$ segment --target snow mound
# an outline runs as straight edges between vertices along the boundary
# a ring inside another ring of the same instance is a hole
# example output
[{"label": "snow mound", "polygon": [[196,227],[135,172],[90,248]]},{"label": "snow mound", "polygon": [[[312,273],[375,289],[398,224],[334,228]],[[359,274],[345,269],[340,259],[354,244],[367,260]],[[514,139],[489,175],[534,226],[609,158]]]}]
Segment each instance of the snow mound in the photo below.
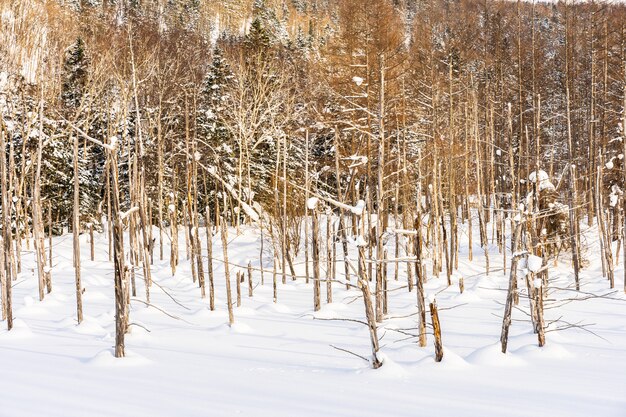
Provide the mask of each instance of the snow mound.
[{"label": "snow mound", "polygon": [[478,349],[466,357],[466,361],[472,364],[478,365],[498,367],[502,366],[507,367],[523,366],[527,363],[522,359],[511,353],[510,351],[505,354],[502,353],[501,349],[501,345],[499,342]]},{"label": "snow mound", "polygon": [[273,304],[262,305],[255,310],[260,311],[264,311],[281,313],[286,314],[291,313],[292,311],[289,307],[283,304],[277,303],[271,303]]},{"label": "snow mound", "polygon": [[444,347],[443,350],[443,357],[441,362],[436,362],[435,360],[434,351],[431,351],[431,354],[424,358],[419,361],[420,366],[424,366],[433,368],[451,370],[456,370],[463,369],[469,367],[469,363],[462,357],[452,350],[448,348]]},{"label": "snow mound", "polygon": [[383,363],[382,367],[374,371],[377,377],[393,379],[408,377],[410,374],[409,370],[404,367],[391,359],[383,352],[378,352],[378,356],[379,360]]},{"label": "snow mound", "polygon": [[231,330],[235,333],[244,334],[249,334],[253,333],[253,329],[248,325],[244,323],[236,322],[230,326]]},{"label": "snow mound", "polygon": [[139,366],[151,365],[152,361],[127,349],[125,351],[126,356],[122,358],[116,358],[112,349],[108,349],[100,352],[88,361],[88,364],[99,367],[116,367]]},{"label": "snow mound", "polygon": [[33,334],[28,325],[22,320],[18,319],[14,319],[13,323],[13,327],[10,331],[3,329],[0,333],[0,339],[25,339],[29,338],[33,336]]},{"label": "snow mound", "polygon": [[238,316],[242,316],[247,317],[254,316],[258,313],[257,312],[256,310],[248,307],[242,306],[240,307],[236,307],[235,314]]},{"label": "snow mound", "polygon": [[89,317],[85,317],[82,322],[78,325],[74,327],[74,331],[79,334],[97,336],[104,336],[109,332],[101,326],[96,319]]},{"label": "snow mound", "polygon": [[551,341],[543,347],[540,347],[536,344],[530,344],[522,347],[516,350],[515,354],[522,357],[535,360],[536,359],[567,359],[575,356],[561,345],[554,343]]}]

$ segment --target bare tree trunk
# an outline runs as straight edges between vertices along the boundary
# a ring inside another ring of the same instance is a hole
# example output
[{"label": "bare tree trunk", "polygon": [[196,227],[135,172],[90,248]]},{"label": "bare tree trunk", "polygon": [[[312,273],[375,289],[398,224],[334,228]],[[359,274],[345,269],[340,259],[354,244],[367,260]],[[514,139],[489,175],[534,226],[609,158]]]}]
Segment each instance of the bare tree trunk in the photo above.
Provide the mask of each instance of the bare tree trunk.
[{"label": "bare tree trunk", "polygon": [[[358,284],[362,292],[366,313],[366,318],[368,325],[372,350],[372,357],[371,362],[374,369],[380,368],[383,364],[378,357],[379,346],[379,342],[377,334],[377,328],[374,311],[374,308],[372,304],[368,281],[360,276]],[[366,270],[363,265],[362,271]]]},{"label": "bare tree trunk", "polygon": [[221,221],[221,237],[223,249],[224,265],[224,271],[226,283],[227,301],[228,312],[229,318],[229,324],[231,327],[234,323],[233,305],[232,301],[231,288],[229,266],[228,255],[227,251],[228,239],[228,235],[226,221]]},{"label": "bare tree trunk", "polygon": [[111,174],[110,174],[112,189],[111,213],[113,221],[113,231],[114,269],[116,324],[115,357],[119,358],[125,356],[125,351],[124,338],[128,324],[128,314],[126,296],[129,290],[127,285],[124,284],[125,276],[123,230],[122,219],[120,215],[119,198],[119,186],[117,162],[117,156],[116,151],[109,152]]},{"label": "bare tree trunk", "polygon": [[435,361],[440,363],[443,358],[443,348],[440,323],[436,301],[434,301],[429,304],[430,310],[432,323],[434,336],[435,356]]},{"label": "bare tree trunk", "polygon": [[[350,273],[348,261],[348,249],[347,236],[343,212],[344,211],[339,210],[339,221],[338,226],[342,245],[344,264],[344,272],[346,283],[346,289],[350,290]],[[335,127],[335,136],[334,140],[335,154],[335,172],[337,185],[337,199],[342,203],[344,202],[343,195],[341,188],[340,157],[339,140],[337,127]]]},{"label": "bare tree trunk", "polygon": [[[304,211],[304,231],[305,263],[305,281],[308,285],[310,279],[309,252],[309,211],[308,206],[309,205],[305,204]],[[309,177],[309,134],[308,129],[305,134],[305,203],[309,200],[309,188],[310,184]],[[335,148],[337,153],[339,151]],[[262,263],[261,265],[261,271],[262,269]]]},{"label": "bare tree trunk", "polygon": [[73,226],[73,248],[74,258],[73,256],[75,275],[76,296],[77,308],[77,315],[78,325],[83,321],[82,302],[81,274],[80,265],[80,243],[79,238],[80,230],[80,213],[79,188],[78,149],[79,151],[78,136],[74,134],[74,153],[73,157],[74,175]]},{"label": "bare tree trunk", "polygon": [[241,281],[243,278],[242,273],[241,271],[237,271],[236,276],[236,303],[237,307],[241,307]]},{"label": "bare tree trunk", "polygon": [[252,267],[251,262],[248,262],[247,268],[248,282],[248,295],[249,297],[253,297],[253,290],[252,271]]},{"label": "bare tree trunk", "polygon": [[422,264],[422,241],[421,218],[421,213],[418,212],[415,224],[415,228],[417,232],[415,239],[415,246],[414,248],[416,260],[415,266],[416,284],[416,291],[418,311],[418,339],[420,347],[425,347],[427,342],[426,337],[426,311],[425,307],[424,280]]},{"label": "bare tree trunk", "polygon": [[3,270],[2,276],[4,280],[3,293],[4,311],[7,322],[7,329],[11,330],[13,326],[12,299],[12,279],[11,254],[12,250],[10,206],[11,197],[10,196],[10,185],[7,180],[6,153],[6,134],[4,128],[0,132],[0,174],[2,194],[2,239],[3,247],[2,249],[4,262],[0,266]]},{"label": "bare tree trunk", "polygon": [[171,250],[170,255],[170,265],[173,277],[175,275],[178,264],[179,258],[179,252],[178,245],[179,241],[178,236],[178,227],[177,204],[176,197],[174,193],[172,193],[172,200],[169,205],[170,219]]},{"label": "bare tree trunk", "polygon": [[319,311],[321,307],[320,296],[321,290],[320,261],[319,238],[319,216],[317,208],[312,208],[312,230],[313,234],[312,239],[312,249],[313,271],[313,276],[314,284],[313,282],[314,298],[313,296],[314,311]]},{"label": "bare tree trunk", "polygon": [[331,211],[329,210],[326,215],[327,219],[326,242],[326,258],[327,262],[326,269],[326,287],[327,303],[332,303],[332,282],[333,278],[332,273],[332,265],[333,261],[332,256],[332,235],[331,230],[332,226],[331,215]]},{"label": "bare tree trunk", "polygon": [[[517,277],[517,264],[521,255],[513,254],[511,260],[509,283],[504,315],[500,340],[502,349],[502,353],[506,353],[508,342],[508,336],[515,296],[517,285],[516,287]],[[512,248],[515,248],[521,231],[521,222],[513,227]]]},{"label": "bare tree trunk", "polygon": [[569,87],[566,87],[567,111],[568,152],[569,156],[570,170],[569,176],[570,180],[570,186],[568,190],[569,216],[570,220],[570,243],[572,250],[572,257],[576,290],[580,290],[579,267],[579,252],[577,230],[578,230],[577,223],[578,221],[576,204],[578,204],[577,199],[576,182],[576,172],[573,164],[571,165],[573,161],[573,146],[571,129],[570,108],[570,98]]},{"label": "bare tree trunk", "polygon": [[215,309],[215,298],[214,279],[213,262],[212,264],[213,255],[212,236],[213,238],[212,229],[212,224],[211,220],[210,209],[208,205],[206,208],[206,228],[207,250],[207,266],[209,281],[209,302],[211,312]]},{"label": "bare tree trunk", "polygon": [[[46,264],[45,237],[45,233],[41,200],[41,170],[42,158],[43,138],[41,133],[38,138],[34,186],[33,187],[33,202],[32,206],[33,220],[33,229],[35,240],[35,247],[38,273],[39,293],[40,302],[44,297],[44,288],[46,283],[50,281],[50,273]],[[39,131],[43,133],[43,88],[40,102],[39,119]]]}]

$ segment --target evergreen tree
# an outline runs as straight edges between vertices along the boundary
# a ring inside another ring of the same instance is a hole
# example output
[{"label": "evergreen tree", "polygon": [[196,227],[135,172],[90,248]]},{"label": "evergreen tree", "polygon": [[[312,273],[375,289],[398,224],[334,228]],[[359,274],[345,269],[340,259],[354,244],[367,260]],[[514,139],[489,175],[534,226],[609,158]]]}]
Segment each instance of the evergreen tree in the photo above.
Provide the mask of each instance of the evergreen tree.
[{"label": "evergreen tree", "polygon": [[65,106],[70,109],[77,109],[79,106],[85,92],[85,87],[87,83],[87,69],[89,62],[85,52],[85,44],[80,36],[70,47],[67,51],[63,67],[63,76],[62,97]]},{"label": "evergreen tree", "polygon": [[[89,98],[87,90],[89,79],[89,62],[84,41],[79,37],[67,50],[63,66],[61,98],[62,98],[64,117],[83,127],[88,133],[92,133],[100,125],[96,122],[98,110],[94,109],[87,110],[85,104]],[[42,195],[47,199],[54,202],[56,212],[63,218],[68,218],[72,209],[73,181],[73,136],[59,135],[52,135],[43,150],[42,183]],[[81,215],[90,219],[95,213],[95,209],[100,198],[103,158],[101,150],[89,145],[79,147],[79,177],[81,197]],[[62,132],[73,131],[65,123],[61,123],[58,127]]]},{"label": "evergreen tree", "polygon": [[256,17],[251,24],[249,31],[245,38],[244,45],[246,49],[258,52],[266,50],[271,46],[271,42],[269,34],[259,17]]},{"label": "evergreen tree", "polygon": [[[213,50],[211,63],[202,85],[199,108],[198,125],[201,137],[203,137],[206,147],[200,147],[199,151],[206,157],[205,165],[216,167],[227,179],[234,176],[236,163],[231,141],[232,139],[228,129],[225,125],[225,103],[229,98],[228,89],[234,78],[232,71],[223,55],[222,49],[217,44]],[[207,183],[207,188],[203,193],[208,196],[218,191]]]}]

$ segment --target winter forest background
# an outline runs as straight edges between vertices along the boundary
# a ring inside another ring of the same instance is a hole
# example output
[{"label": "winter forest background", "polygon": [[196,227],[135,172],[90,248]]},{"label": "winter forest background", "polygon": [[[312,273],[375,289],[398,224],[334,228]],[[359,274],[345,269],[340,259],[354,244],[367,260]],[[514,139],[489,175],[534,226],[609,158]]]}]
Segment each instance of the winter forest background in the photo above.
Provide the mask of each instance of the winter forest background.
[{"label": "winter forest background", "polygon": [[[250,344],[267,343],[258,334],[287,326],[305,339],[295,351],[314,349],[332,357],[326,377],[345,366],[388,369],[396,383],[428,371],[436,381],[442,374],[410,358],[415,353],[462,372],[467,364],[489,379],[491,367],[519,359],[536,372],[562,372],[563,381],[546,384],[546,399],[562,382],[580,378],[568,395],[580,398],[591,391],[581,380],[609,372],[612,366],[583,360],[579,376],[567,375],[565,363],[599,351],[598,357],[625,358],[626,163],[626,5],[607,1],[564,2],[445,0],[0,0],[0,173],[1,199],[0,295],[5,332],[0,334],[0,357],[17,368],[16,356],[2,351],[2,341],[25,353],[34,337],[46,337],[51,351],[65,352],[64,333],[85,338],[67,348],[115,371],[115,361],[174,363],[138,350],[186,340],[177,349],[183,369],[190,346],[205,346],[185,327],[227,324],[215,337],[233,336],[220,349],[246,335]],[[625,400],[592,398],[562,415],[624,415]],[[476,404],[443,409],[442,415],[486,415]],[[88,411],[56,404],[59,415],[98,415],[98,407]],[[410,414],[414,404],[403,405],[385,398],[393,415]],[[31,415],[15,399],[5,416]],[[314,359],[287,355],[288,371]],[[559,404],[543,409],[540,400],[533,414],[559,415]],[[550,331],[561,351],[530,350],[529,346],[550,347]],[[587,345],[585,337],[611,341],[612,348]],[[328,331],[336,325],[351,334],[338,341]],[[604,382],[623,393],[624,381],[615,376]],[[265,318],[254,325],[240,325],[238,316]],[[347,415],[331,400],[326,415]],[[96,355],[80,343],[97,342],[102,353]],[[100,371],[92,381],[94,387],[111,375]],[[22,360],[36,362],[45,349]],[[232,354],[233,365],[248,353]],[[238,402],[226,394],[224,406]],[[180,325],[172,337],[171,320]],[[309,336],[313,320],[318,337]]]}]

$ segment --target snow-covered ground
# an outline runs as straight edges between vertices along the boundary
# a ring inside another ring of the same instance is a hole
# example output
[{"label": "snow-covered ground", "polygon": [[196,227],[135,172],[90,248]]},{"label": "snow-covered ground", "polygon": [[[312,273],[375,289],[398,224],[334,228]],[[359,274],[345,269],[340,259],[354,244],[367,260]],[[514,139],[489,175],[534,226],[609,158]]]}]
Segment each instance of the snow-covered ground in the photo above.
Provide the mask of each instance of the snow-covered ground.
[{"label": "snow-covered ground", "polygon": [[[582,293],[563,289],[549,294],[551,300],[584,297],[588,299],[564,303],[546,311],[546,321],[561,318],[551,329],[573,323],[594,325],[585,329],[573,329],[547,333],[547,345],[540,349],[524,312],[515,310],[507,355],[500,353],[499,339],[508,279],[499,269],[502,261],[496,247],[491,247],[491,274],[485,277],[482,253],[476,246],[473,263],[467,260],[467,242],[462,241],[462,257],[451,288],[446,286],[445,273],[439,278],[429,276],[425,291],[439,303],[445,355],[442,363],[435,363],[431,334],[424,349],[406,334],[415,334],[416,295],[407,291],[404,265],[400,269],[400,281],[393,281],[393,265],[390,269],[389,316],[379,328],[384,364],[379,370],[372,370],[367,363],[330,345],[366,356],[370,354],[368,330],[359,322],[326,319],[364,319],[364,308],[357,290],[334,284],[334,301],[313,314],[312,285],[299,280],[278,285],[278,304],[272,302],[271,273],[265,273],[265,285],[260,285],[260,273],[254,272],[254,297],[247,297],[247,284],[242,286],[242,306],[235,309],[235,325],[229,328],[222,264],[216,260],[216,311],[211,312],[191,278],[190,265],[181,249],[181,266],[172,278],[168,258],[160,262],[156,248],[150,301],[164,311],[132,301],[131,331],[126,340],[127,358],[113,358],[114,330],[113,273],[106,252],[108,246],[104,234],[96,237],[96,261],[90,261],[87,236],[83,236],[84,323],[76,326],[71,234],[54,239],[53,292],[38,302],[33,253],[24,252],[23,269],[14,286],[15,329],[7,333],[4,321],[0,333],[0,417],[171,416],[360,416],[555,416],[626,416],[626,298],[623,293],[621,260],[616,272],[616,292],[611,292],[600,268],[599,256],[592,246],[585,255],[592,264],[582,272]],[[259,233],[250,229],[237,237],[231,229],[230,261],[244,266],[249,259],[258,267]],[[562,259],[560,266],[550,269],[551,288],[572,286],[572,271]],[[214,237],[214,254],[221,260],[220,238]],[[138,299],[144,299],[144,289],[138,272]],[[466,291],[459,295],[458,277],[464,277]],[[604,298],[588,298],[588,294],[610,294]],[[588,231],[588,242],[595,241],[594,229]],[[305,270],[301,261],[297,266],[299,273]],[[528,311],[523,298],[519,308]]]}]

